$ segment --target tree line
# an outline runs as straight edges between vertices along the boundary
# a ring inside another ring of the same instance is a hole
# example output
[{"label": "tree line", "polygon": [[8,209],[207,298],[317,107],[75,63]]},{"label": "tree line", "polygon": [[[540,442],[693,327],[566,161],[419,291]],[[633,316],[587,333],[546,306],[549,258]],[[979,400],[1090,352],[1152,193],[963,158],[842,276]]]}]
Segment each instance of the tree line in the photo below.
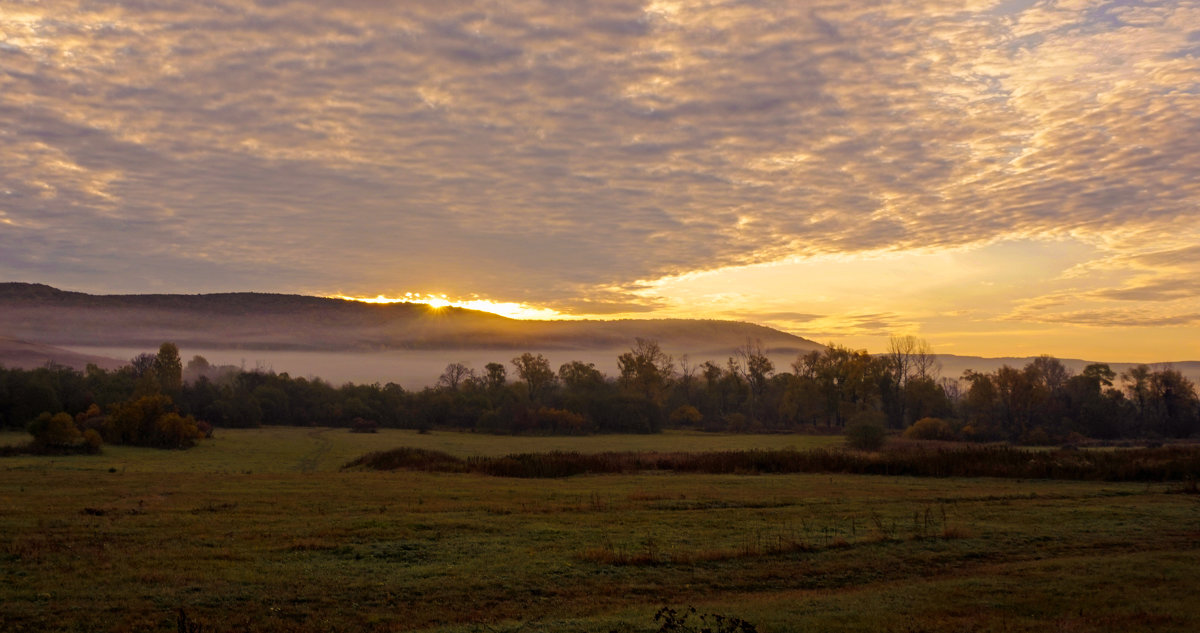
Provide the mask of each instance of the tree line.
[{"label": "tree line", "polygon": [[960,378],[943,378],[929,344],[913,337],[894,337],[886,354],[874,355],[836,345],[798,355],[787,371],[778,371],[759,343],[750,340],[722,363],[671,357],[654,340],[640,339],[617,358],[618,374],[610,377],[591,364],[573,360],[554,369],[542,354],[525,353],[478,369],[451,362],[432,387],[409,391],[394,383],[333,385],[320,379],[213,364],[196,355],[184,367],[175,344],[164,343],[157,354],[142,354],[117,371],[90,366],[83,372],[52,365],[32,370],[0,369],[0,426],[29,429],[47,446],[80,446],[97,441],[176,448],[186,446],[218,427],[253,427],[265,425],[337,426],[369,431],[379,426],[425,430],[437,428],[524,434],[653,433],[669,427],[729,432],[842,431],[858,428],[888,429],[927,439],[1061,443],[1083,438],[1181,438],[1200,432],[1200,405],[1194,384],[1173,368],[1138,366],[1119,376],[1106,365],[1094,363],[1075,375],[1057,359],[1043,355],[1021,368],[1003,367],[992,372],[967,372]]}]

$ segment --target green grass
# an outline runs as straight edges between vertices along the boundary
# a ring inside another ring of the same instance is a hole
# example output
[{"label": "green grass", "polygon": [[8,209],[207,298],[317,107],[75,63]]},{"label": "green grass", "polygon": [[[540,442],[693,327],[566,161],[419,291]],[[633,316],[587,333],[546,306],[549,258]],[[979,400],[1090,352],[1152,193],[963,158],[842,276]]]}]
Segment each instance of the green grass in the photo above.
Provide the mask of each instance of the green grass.
[{"label": "green grass", "polygon": [[[505,436],[437,431],[423,435],[411,430],[382,429],[377,433],[361,434],[338,428],[265,427],[256,429],[217,429],[213,437],[186,451],[162,451],[120,446],[105,446],[101,456],[22,457],[6,458],[0,462],[0,469],[45,468],[97,470],[117,469],[128,472],[263,473],[335,471],[351,460],[365,453],[405,446],[435,450],[460,457],[495,456],[526,452],[574,451],[585,453],[668,450],[700,452],[722,450],[818,448],[842,445],[842,438],[837,436],[789,435],[746,435],[672,431],[651,435],[606,435],[579,437],[543,436]],[[24,443],[30,440],[28,433],[0,432],[0,446]]]},{"label": "green grass", "polygon": [[660,473],[522,480],[464,474],[335,470],[360,452],[406,444],[464,455],[549,450],[688,450],[785,447],[813,439],[782,436],[717,437],[670,434],[659,437],[523,438],[390,432],[374,436],[306,429],[222,431],[215,441],[183,453],[109,447],[98,457],[0,459],[0,631],[173,631],[179,607],[207,631],[653,631],[653,614],[663,603],[742,617],[765,631],[1199,631],[1200,501],[1162,485],[1007,480],[808,475],[691,475]]}]

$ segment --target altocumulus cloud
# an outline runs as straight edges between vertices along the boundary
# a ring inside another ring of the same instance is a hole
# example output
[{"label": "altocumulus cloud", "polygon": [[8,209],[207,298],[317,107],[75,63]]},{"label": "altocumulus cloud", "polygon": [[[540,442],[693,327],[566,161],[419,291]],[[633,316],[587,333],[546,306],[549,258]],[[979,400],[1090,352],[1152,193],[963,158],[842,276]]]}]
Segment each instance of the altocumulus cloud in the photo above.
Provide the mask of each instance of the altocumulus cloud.
[{"label": "altocumulus cloud", "polygon": [[[1192,318],[1198,288],[1170,281],[1195,270],[1200,169],[1200,2],[1140,1],[674,2],[670,1],[352,2],[8,1],[0,18],[0,274],[98,290],[337,289],[345,291],[442,290],[600,312],[641,302],[637,282],[692,271],[822,254],[964,246],[1005,239],[1069,237],[1093,243],[1128,273],[1096,301],[1169,300],[1179,308],[1156,319]],[[1074,311],[1036,318],[1104,321],[1104,311]]]}]

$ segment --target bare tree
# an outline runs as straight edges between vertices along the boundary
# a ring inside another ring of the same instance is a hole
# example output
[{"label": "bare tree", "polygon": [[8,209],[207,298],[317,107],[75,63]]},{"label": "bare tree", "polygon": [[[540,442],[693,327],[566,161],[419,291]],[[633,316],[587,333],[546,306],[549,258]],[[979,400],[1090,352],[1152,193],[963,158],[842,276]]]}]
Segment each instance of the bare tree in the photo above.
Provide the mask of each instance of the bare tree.
[{"label": "bare tree", "polygon": [[447,365],[437,382],[439,386],[443,386],[450,391],[458,391],[463,384],[474,378],[474,370],[465,364],[456,362]]},{"label": "bare tree", "polygon": [[687,354],[683,354],[679,358],[678,362],[679,366],[679,384],[684,396],[684,401],[690,405],[693,401],[693,394],[699,366],[691,363]]},{"label": "bare tree", "polygon": [[774,371],[774,364],[766,355],[760,340],[755,339],[747,341],[745,345],[739,347],[735,350],[736,364],[737,369],[749,383],[752,393],[760,395],[765,389],[770,376]]},{"label": "bare tree", "polygon": [[962,397],[962,391],[961,380],[948,377],[944,377],[939,380],[939,385],[945,394],[949,402],[957,406]]},{"label": "bare tree", "polygon": [[940,364],[927,341],[910,335],[904,336],[894,336],[890,338],[887,356],[895,371],[898,383],[902,387],[907,384],[909,380],[915,378],[936,380],[941,369]]}]

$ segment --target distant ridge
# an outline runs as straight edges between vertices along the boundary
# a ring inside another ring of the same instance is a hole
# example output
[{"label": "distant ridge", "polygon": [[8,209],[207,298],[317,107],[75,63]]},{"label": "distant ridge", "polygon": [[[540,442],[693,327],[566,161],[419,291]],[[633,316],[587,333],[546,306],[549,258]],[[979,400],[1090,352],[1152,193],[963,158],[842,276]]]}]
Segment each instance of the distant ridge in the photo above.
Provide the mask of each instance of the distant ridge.
[{"label": "distant ridge", "polygon": [[[945,354],[935,354],[941,366],[941,375],[950,378],[960,378],[966,370],[985,373],[994,371],[1005,365],[1015,368],[1022,368],[1037,357],[1007,357],[991,358]],[[1062,358],[1057,358],[1069,370],[1077,375],[1089,364],[1104,362],[1115,372],[1120,374],[1138,365],[1169,365],[1196,383],[1200,381],[1200,361],[1181,361],[1157,363],[1143,363],[1117,362]]]},{"label": "distant ridge", "polygon": [[352,351],[419,349],[616,349],[630,346],[637,337],[657,339],[669,353],[727,353],[754,338],[766,349],[776,353],[801,352],[824,347],[812,341],[763,326],[740,322],[709,320],[531,321],[511,319],[490,313],[459,308],[435,308],[422,304],[376,304],[301,295],[258,293],[98,295],[60,290],[40,283],[0,283],[0,335],[48,345],[68,346],[156,348],[163,340],[194,348],[233,348],[275,350]]},{"label": "distant ridge", "polygon": [[116,369],[124,365],[126,361],[100,356],[84,354],[61,348],[0,336],[0,367],[24,369],[34,369],[51,364],[63,366],[83,371],[89,363],[108,370]]}]

